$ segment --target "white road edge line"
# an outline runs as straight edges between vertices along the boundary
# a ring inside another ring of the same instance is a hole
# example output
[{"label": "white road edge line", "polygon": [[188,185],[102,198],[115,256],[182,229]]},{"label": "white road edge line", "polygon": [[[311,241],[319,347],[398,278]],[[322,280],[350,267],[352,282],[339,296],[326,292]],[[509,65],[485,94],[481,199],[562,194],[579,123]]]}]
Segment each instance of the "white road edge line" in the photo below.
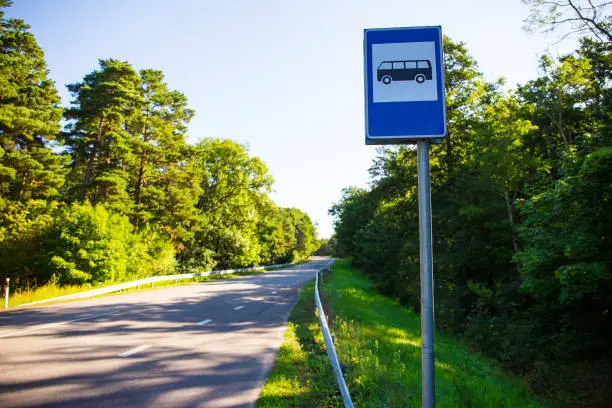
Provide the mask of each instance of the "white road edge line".
[{"label": "white road edge line", "polygon": [[244,306],[238,306],[234,307],[234,310],[239,310],[244,308]]},{"label": "white road edge line", "polygon": [[48,328],[64,325],[69,323],[81,321],[93,318],[107,315],[115,313],[118,313],[118,311],[113,311],[111,312],[103,313],[101,314],[91,315],[71,320],[62,322],[50,323],[31,327],[22,329],[17,331],[6,334],[0,335],[0,338],[4,338],[9,337],[13,335],[34,331],[42,330]]},{"label": "white road edge line", "polygon": [[118,355],[118,357],[128,357],[139,352],[149,348],[151,345],[146,344],[129,350]]},{"label": "white road edge line", "polygon": [[209,323],[213,321],[212,319],[208,319],[201,321],[196,324],[198,325],[204,325]]}]

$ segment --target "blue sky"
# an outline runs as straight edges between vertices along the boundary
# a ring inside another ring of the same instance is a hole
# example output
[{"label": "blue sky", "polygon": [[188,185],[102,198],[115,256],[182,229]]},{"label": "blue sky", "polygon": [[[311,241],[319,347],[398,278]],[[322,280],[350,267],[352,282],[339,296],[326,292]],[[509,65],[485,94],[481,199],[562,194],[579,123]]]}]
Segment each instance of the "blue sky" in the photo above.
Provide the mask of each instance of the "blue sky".
[{"label": "blue sky", "polygon": [[[350,185],[367,186],[368,172],[376,148],[364,146],[363,64],[362,45],[364,28],[441,25],[445,35],[465,43],[487,78],[506,77],[509,85],[523,83],[537,75],[537,58],[557,39],[552,36],[527,34],[520,29],[529,10],[518,0],[303,0],[227,0],[223,1],[195,0],[114,0],[94,1],[72,0],[18,0],[6,15],[22,18],[28,23],[45,53],[51,77],[55,80],[64,105],[70,102],[64,85],[80,81],[84,75],[96,69],[99,58],[116,58],[130,62],[136,69],[151,68],[162,70],[170,87],[183,92],[196,112],[189,131],[189,140],[193,142],[204,137],[229,138],[248,145],[252,154],[259,156],[268,166],[275,179],[273,198],[279,206],[297,207],[309,213],[318,226],[320,237],[330,237],[333,225],[326,211],[340,197],[342,188]],[[567,41],[549,51],[554,53],[569,51],[575,44]]]}]

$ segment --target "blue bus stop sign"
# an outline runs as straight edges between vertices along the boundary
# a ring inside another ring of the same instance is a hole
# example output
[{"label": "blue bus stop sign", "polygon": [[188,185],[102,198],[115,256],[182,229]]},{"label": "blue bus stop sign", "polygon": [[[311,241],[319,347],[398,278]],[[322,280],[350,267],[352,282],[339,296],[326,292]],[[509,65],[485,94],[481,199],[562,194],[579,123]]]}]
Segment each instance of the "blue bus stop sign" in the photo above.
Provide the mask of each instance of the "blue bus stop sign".
[{"label": "blue bus stop sign", "polygon": [[417,139],[438,139],[446,136],[446,118],[441,26],[423,27],[368,29],[364,30],[366,144],[398,144],[415,143]]}]

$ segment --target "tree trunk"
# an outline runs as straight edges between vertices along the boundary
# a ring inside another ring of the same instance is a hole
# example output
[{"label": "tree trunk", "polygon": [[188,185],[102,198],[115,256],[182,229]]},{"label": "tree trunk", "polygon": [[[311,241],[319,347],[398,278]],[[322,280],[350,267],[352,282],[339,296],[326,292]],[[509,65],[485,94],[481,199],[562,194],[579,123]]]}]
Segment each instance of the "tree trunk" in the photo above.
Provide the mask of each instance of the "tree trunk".
[{"label": "tree trunk", "polygon": [[[141,202],[141,189],[144,183],[144,175],[148,157],[147,144],[149,138],[147,130],[147,124],[145,121],[145,127],[143,137],[143,145],[144,143],[143,151],[141,157],[139,169],[138,179],[135,187],[134,200],[137,207]],[[147,121],[148,123],[148,116]]]},{"label": "tree trunk", "polygon": [[[517,242],[515,226],[513,212],[513,203],[509,195],[509,191],[506,189],[504,189],[504,197],[506,205],[507,211],[508,220],[509,220],[512,232],[512,241],[514,252],[518,252],[518,242]],[[516,263],[516,269],[520,274],[520,268],[518,263]]]},{"label": "tree trunk", "polygon": [[[137,182],[135,187],[134,196],[134,200],[137,209],[141,202],[141,194],[142,188],[144,184],[144,176],[146,167],[148,160],[148,156],[147,143],[149,139],[148,124],[150,116],[149,110],[147,110],[147,114],[146,119],[144,124],[143,135],[143,150],[141,156],[140,162]],[[136,228],[138,231],[140,224],[140,219],[137,215],[136,220]]]},{"label": "tree trunk", "polygon": [[448,134],[445,141],[446,143],[446,148],[447,168],[448,174],[451,178],[454,170],[453,159],[454,161],[453,155],[453,151],[452,140],[450,136],[450,134]]},{"label": "tree trunk", "polygon": [[141,189],[144,184],[144,175],[147,162],[147,153],[145,149],[141,157],[139,170],[138,179],[136,184],[134,196],[135,204],[138,205],[141,203]]},{"label": "tree trunk", "polygon": [[96,139],[94,143],[93,150],[90,157],[88,161],[88,165],[82,186],[81,196],[80,200],[82,204],[85,200],[86,196],[88,187],[92,172],[95,159],[97,153],[98,145],[101,139],[104,122],[104,118],[101,118],[99,127]]},{"label": "tree trunk", "polygon": [[17,193],[17,201],[21,201],[24,195],[24,192],[26,188],[26,184],[27,172],[22,175],[22,178],[19,189]]}]

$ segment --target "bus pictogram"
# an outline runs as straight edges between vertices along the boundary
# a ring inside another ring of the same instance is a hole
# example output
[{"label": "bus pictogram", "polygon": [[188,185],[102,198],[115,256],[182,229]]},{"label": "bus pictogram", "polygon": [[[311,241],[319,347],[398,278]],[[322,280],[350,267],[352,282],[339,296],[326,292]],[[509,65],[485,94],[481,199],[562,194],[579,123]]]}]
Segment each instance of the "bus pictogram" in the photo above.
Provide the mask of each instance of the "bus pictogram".
[{"label": "bus pictogram", "polygon": [[400,60],[396,61],[383,61],[379,66],[377,70],[377,80],[388,86],[393,81],[409,81],[413,80],[420,84],[427,80],[432,80],[432,68],[430,60]]}]

